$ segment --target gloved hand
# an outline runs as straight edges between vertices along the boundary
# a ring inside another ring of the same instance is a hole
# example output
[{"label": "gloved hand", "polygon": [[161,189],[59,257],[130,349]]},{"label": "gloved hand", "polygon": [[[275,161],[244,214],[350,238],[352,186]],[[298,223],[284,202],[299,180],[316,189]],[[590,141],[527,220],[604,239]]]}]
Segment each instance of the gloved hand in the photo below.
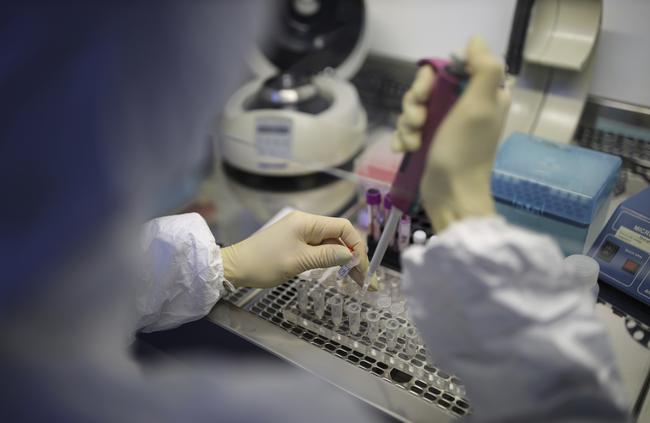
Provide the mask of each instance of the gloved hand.
[{"label": "gloved hand", "polygon": [[[428,160],[420,187],[421,200],[435,230],[439,233],[455,221],[472,216],[478,217],[493,214],[495,210],[490,188],[491,173],[498,143],[510,102],[510,90],[501,87],[504,76],[504,66],[502,60],[492,54],[482,38],[476,36],[470,40],[466,52],[467,70],[471,77],[465,90],[438,129],[428,155]],[[421,131],[426,119],[426,103],[435,81],[435,76],[431,66],[421,66],[415,80],[403,99],[403,112],[398,120],[396,136],[392,147],[399,151],[412,151],[420,146]]]},{"label": "gloved hand", "polygon": [[339,238],[361,258],[360,263],[348,273],[357,283],[362,284],[368,267],[366,246],[360,235],[347,219],[318,216],[298,211],[294,211],[279,221],[238,243],[221,250],[225,278],[236,286],[263,288],[273,287],[306,270],[346,264],[353,258],[353,253],[339,242]]}]

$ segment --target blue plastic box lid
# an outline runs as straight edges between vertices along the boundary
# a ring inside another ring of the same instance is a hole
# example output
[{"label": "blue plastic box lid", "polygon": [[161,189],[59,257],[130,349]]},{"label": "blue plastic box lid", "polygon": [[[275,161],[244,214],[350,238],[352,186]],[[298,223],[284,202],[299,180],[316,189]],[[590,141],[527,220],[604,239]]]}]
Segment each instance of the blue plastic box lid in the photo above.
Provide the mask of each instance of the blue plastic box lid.
[{"label": "blue plastic box lid", "polygon": [[503,144],[498,151],[492,176],[492,192],[496,200],[536,213],[549,215],[581,224],[590,224],[601,204],[611,193],[617,180],[621,161],[619,157],[572,145],[560,144],[521,133],[513,133]]}]

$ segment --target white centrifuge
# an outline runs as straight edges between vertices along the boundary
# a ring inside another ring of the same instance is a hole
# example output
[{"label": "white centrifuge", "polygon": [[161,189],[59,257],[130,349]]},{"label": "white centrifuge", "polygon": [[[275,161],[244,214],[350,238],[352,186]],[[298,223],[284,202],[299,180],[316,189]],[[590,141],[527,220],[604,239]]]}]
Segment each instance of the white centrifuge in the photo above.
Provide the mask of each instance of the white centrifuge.
[{"label": "white centrifuge", "polygon": [[240,88],[227,102],[218,126],[221,151],[227,172],[241,182],[260,181],[256,176],[269,176],[261,182],[272,183],[273,177],[305,178],[331,168],[351,168],[351,161],[363,148],[366,126],[366,115],[355,88],[347,79],[352,77],[364,61],[367,47],[366,10],[363,0],[285,0],[268,9],[277,12],[274,23],[250,61],[255,78]]}]

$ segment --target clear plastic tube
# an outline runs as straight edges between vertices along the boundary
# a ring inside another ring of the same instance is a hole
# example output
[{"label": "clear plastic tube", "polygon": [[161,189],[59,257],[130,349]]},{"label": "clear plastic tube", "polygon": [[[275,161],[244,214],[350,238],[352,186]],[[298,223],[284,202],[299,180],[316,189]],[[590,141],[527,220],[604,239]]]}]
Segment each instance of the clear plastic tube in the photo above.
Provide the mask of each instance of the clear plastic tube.
[{"label": "clear plastic tube", "polygon": [[386,320],[385,327],[385,335],[387,347],[390,350],[396,350],[397,344],[397,340],[399,336],[399,332],[400,326],[399,322],[395,319],[391,319]]},{"label": "clear plastic tube", "polygon": [[410,358],[414,357],[417,352],[419,346],[418,343],[419,335],[417,331],[414,327],[408,327],[404,332],[405,344],[404,349],[404,353]]},{"label": "clear plastic tube", "polygon": [[390,308],[391,304],[391,296],[384,293],[380,293],[377,298],[376,304],[378,309],[383,310],[387,310]]},{"label": "clear plastic tube", "polygon": [[343,316],[343,298],[340,294],[336,294],[329,298],[328,303],[330,307],[331,318],[334,325],[336,327],[340,326]]},{"label": "clear plastic tube", "polygon": [[365,319],[367,323],[367,336],[371,343],[375,342],[379,334],[379,329],[380,329],[379,325],[380,315],[377,311],[369,310],[365,315]]},{"label": "clear plastic tube", "polygon": [[349,327],[350,329],[350,333],[355,335],[359,333],[360,325],[360,317],[361,307],[358,303],[354,302],[350,302],[346,307],[346,312],[348,316]]},{"label": "clear plastic tube", "polygon": [[400,299],[401,295],[401,291],[400,280],[395,278],[390,281],[390,285],[389,286],[391,299],[393,303],[398,302]]},{"label": "clear plastic tube", "polygon": [[403,315],[406,311],[406,305],[404,301],[396,301],[398,302],[393,302],[390,306],[390,311],[391,315],[395,316],[395,317]]},{"label": "clear plastic tube", "polygon": [[319,282],[321,278],[322,278],[325,271],[325,269],[321,268],[317,268],[319,269],[315,269],[311,270],[309,276],[311,280],[315,283]]},{"label": "clear plastic tube", "polygon": [[304,312],[308,311],[309,307],[309,291],[311,287],[310,283],[305,281],[301,281],[297,286],[298,296],[298,306],[300,310]]},{"label": "clear plastic tube", "polygon": [[313,302],[314,313],[319,320],[322,320],[325,312],[325,292],[321,288],[317,287],[311,294]]}]

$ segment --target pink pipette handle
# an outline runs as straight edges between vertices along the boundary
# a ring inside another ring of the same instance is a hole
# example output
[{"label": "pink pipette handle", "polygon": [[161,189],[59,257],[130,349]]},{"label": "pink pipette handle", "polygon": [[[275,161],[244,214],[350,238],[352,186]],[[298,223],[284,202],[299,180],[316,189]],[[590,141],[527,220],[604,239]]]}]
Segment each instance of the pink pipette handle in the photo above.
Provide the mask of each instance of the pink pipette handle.
[{"label": "pink pipette handle", "polygon": [[420,181],[426,164],[429,149],[439,126],[458,98],[461,80],[456,76],[447,71],[446,66],[451,62],[440,59],[426,59],[418,62],[419,66],[427,65],[432,66],[436,74],[436,79],[427,104],[427,117],[422,132],[421,145],[418,150],[405,154],[391,186],[390,195],[394,205],[407,215],[418,199]]}]

